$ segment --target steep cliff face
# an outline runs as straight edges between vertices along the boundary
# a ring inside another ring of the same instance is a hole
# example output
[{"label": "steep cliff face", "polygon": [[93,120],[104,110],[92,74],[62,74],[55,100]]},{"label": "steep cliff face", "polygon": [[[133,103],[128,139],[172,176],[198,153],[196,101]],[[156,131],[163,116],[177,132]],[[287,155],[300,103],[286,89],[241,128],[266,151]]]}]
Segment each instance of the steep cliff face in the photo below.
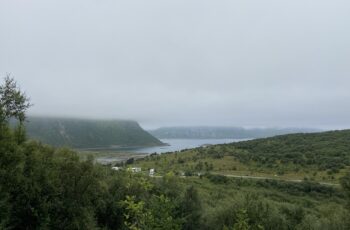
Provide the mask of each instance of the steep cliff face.
[{"label": "steep cliff face", "polygon": [[81,119],[59,118],[37,117],[29,117],[26,127],[29,138],[39,140],[45,143],[57,146],[66,146],[78,148],[85,148],[104,147],[119,146],[123,147],[130,146],[153,146],[162,145],[162,142],[157,139],[141,128],[139,124],[135,121],[117,120],[95,120]]}]

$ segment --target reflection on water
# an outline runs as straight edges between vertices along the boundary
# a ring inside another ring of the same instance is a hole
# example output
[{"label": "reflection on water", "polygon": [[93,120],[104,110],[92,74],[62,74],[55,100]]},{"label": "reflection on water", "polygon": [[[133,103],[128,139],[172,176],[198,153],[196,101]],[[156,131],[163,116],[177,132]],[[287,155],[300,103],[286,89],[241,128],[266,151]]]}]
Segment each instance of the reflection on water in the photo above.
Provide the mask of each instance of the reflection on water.
[{"label": "reflection on water", "polygon": [[248,139],[161,139],[162,142],[168,144],[167,146],[145,147],[139,148],[135,147],[125,148],[107,148],[93,149],[93,151],[101,153],[101,156],[97,156],[96,159],[99,162],[104,164],[113,162],[122,161],[127,159],[131,157],[135,158],[144,156],[153,153],[155,153],[162,154],[160,153],[179,151],[186,149],[195,148],[206,145],[222,144],[235,142],[247,140]]}]

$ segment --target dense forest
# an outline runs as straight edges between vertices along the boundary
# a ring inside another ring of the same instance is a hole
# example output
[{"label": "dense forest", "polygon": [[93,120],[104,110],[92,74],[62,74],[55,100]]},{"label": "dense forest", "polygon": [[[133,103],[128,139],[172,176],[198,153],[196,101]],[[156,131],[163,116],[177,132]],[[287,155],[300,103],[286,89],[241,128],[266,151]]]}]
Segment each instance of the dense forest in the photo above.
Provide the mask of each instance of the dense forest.
[{"label": "dense forest", "polygon": [[111,146],[117,146],[121,147],[132,146],[153,146],[162,145],[163,143],[142,129],[137,122],[133,121],[117,120],[102,120],[82,119],[64,118],[42,117],[36,117],[30,116],[25,124],[28,136],[33,139],[42,141],[44,143],[59,147],[67,146],[77,148],[95,148],[102,147],[107,148]]},{"label": "dense forest", "polygon": [[[170,170],[161,176],[152,177],[142,173],[132,173],[127,170],[113,171],[110,166],[103,166],[95,163],[92,157],[81,161],[76,152],[66,148],[55,148],[26,138],[24,122],[26,118],[25,112],[30,105],[27,98],[17,87],[13,79],[7,77],[4,84],[0,88],[0,229],[165,229],[233,229],[237,230],[260,229],[349,229],[350,174],[348,174],[340,180],[343,187],[322,185],[315,182],[305,181],[300,183],[266,180],[248,180],[207,173],[200,177],[194,176],[180,177]],[[18,120],[16,127],[9,125],[10,119]],[[182,153],[164,154],[164,157],[175,155],[180,158]],[[158,157],[153,155],[144,161]],[[231,144],[222,147],[230,148]]]}]

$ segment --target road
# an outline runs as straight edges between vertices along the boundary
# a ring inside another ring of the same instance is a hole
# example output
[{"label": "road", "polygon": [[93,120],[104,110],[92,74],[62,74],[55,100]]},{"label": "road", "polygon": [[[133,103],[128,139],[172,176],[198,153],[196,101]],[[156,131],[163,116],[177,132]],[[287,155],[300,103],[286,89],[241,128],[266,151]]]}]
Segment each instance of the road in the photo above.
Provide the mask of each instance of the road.
[{"label": "road", "polygon": [[[249,179],[260,180],[274,180],[290,182],[299,183],[303,182],[305,180],[289,179],[275,177],[271,177],[255,176],[246,176],[229,174],[213,173],[212,174],[235,178]],[[339,184],[323,182],[319,182],[315,181],[315,183],[318,183],[322,185],[329,186],[334,186],[338,187],[341,185]],[[164,176],[160,176],[159,175],[155,176],[152,177],[161,178]],[[185,176],[181,176],[182,178],[186,178]]]},{"label": "road", "polygon": [[[268,177],[250,176],[244,176],[240,175],[224,174],[214,173],[212,174],[227,176],[225,177],[241,178],[248,179],[265,180],[275,180],[291,182],[300,183],[304,181],[305,180],[288,179],[272,177]],[[322,185],[331,186],[340,186],[340,184],[331,183],[323,182],[318,182],[316,181],[314,182],[318,183]]]}]

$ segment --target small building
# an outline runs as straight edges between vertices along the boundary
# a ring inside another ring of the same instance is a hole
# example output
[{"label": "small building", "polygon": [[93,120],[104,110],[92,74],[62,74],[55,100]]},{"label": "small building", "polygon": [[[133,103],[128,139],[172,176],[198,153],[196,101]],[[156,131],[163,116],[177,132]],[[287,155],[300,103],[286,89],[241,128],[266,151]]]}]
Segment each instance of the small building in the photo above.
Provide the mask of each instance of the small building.
[{"label": "small building", "polygon": [[141,172],[141,168],[139,167],[134,167],[132,168],[128,168],[128,171],[132,171],[130,172],[136,173]]}]

